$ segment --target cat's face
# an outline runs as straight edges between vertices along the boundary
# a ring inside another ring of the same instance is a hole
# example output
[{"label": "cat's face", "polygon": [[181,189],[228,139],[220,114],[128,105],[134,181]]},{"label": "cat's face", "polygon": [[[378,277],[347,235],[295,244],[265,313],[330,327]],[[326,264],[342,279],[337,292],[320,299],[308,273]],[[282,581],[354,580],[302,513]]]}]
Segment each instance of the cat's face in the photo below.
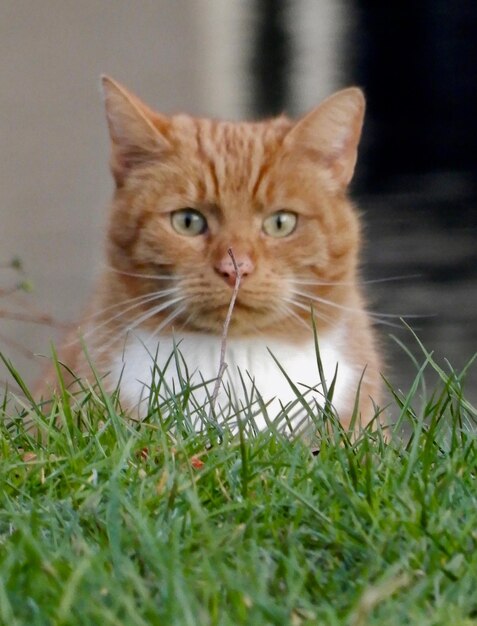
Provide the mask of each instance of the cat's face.
[{"label": "cat's face", "polygon": [[364,108],[362,94],[355,88],[338,93],[296,124],[282,117],[259,123],[216,122],[181,115],[168,118],[155,114],[117,84],[105,78],[106,105],[113,146],[112,167],[117,183],[109,227],[109,261],[117,271],[109,278],[117,283],[114,289],[126,299],[153,292],[163,292],[147,304],[152,316],[142,322],[152,328],[163,322],[192,330],[221,333],[235,282],[235,268],[227,250],[231,249],[242,275],[230,333],[246,335],[262,332],[303,334],[305,325],[299,321],[309,317],[311,300],[306,294],[315,295],[314,305],[320,324],[336,318],[336,309],[318,301],[324,299],[340,302],[354,276],[359,235],[357,218],[344,193],[353,171]]}]

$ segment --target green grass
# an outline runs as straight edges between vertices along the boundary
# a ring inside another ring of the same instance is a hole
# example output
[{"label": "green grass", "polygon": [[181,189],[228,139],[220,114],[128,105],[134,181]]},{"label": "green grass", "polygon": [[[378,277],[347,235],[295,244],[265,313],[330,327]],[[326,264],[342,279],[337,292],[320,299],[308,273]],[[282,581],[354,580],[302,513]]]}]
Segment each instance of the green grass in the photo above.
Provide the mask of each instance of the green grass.
[{"label": "green grass", "polygon": [[[364,431],[353,441],[326,417],[316,417],[321,437],[320,454],[313,456],[305,444],[271,432],[245,437],[214,430],[197,436],[187,428],[188,396],[169,404],[172,419],[154,409],[146,422],[134,425],[124,420],[116,399],[106,396],[99,387],[87,388],[83,398],[72,397],[64,388],[48,411],[27,400],[4,399],[0,431],[0,623],[8,626],[53,624],[148,625],[363,625],[477,626],[477,410],[462,396],[463,376],[442,371],[428,354],[425,366],[439,372],[441,384],[425,399],[420,398],[424,367],[407,397],[394,392],[390,410],[396,420],[390,442],[379,432]],[[41,441],[26,433],[19,418],[34,419],[43,435]],[[20,385],[21,377],[9,366]],[[54,426],[55,416],[63,426]]]}]

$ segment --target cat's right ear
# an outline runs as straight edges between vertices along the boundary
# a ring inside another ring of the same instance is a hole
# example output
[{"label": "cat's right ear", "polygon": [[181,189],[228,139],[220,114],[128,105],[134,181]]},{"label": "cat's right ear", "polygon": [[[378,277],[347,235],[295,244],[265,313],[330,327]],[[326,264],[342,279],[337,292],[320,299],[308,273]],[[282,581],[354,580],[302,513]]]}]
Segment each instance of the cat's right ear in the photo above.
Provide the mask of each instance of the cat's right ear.
[{"label": "cat's right ear", "polygon": [[365,109],[365,101],[363,93],[359,88],[352,87],[337,92],[323,101],[320,105],[298,121],[285,138],[285,144],[293,149],[306,151],[309,155],[314,156],[324,169],[328,170],[333,181],[341,187],[347,186],[353,175],[357,157],[357,150],[362,128]]},{"label": "cat's right ear", "polygon": [[118,83],[107,76],[102,75],[101,79],[105,103],[105,107],[112,147],[111,159],[110,163],[112,172],[118,186],[121,186],[125,178],[134,167],[156,160],[166,152],[170,150],[171,146],[164,133],[169,123],[166,117],[161,116],[151,110],[135,96]]}]

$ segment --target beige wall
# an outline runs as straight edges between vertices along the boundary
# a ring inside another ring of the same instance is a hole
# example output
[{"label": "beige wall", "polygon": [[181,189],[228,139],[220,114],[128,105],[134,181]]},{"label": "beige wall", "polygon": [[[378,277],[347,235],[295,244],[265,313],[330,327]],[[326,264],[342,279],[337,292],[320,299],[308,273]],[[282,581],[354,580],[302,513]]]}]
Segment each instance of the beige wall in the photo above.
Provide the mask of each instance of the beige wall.
[{"label": "beige wall", "polygon": [[[15,255],[20,256],[36,291],[26,302],[65,321],[74,320],[80,313],[101,263],[101,246],[106,209],[112,186],[107,166],[108,143],[99,88],[99,74],[107,73],[118,79],[156,107],[171,112],[181,109],[194,113],[233,118],[242,116],[247,102],[245,64],[253,15],[248,0],[1,0],[0,9],[0,265]],[[34,352],[47,353],[52,330],[0,319],[0,332]],[[330,90],[330,70],[313,68],[314,84],[297,80],[297,90],[305,102],[316,84],[316,94],[321,96]],[[8,350],[22,371],[33,379],[36,367],[18,351]],[[299,61],[298,74],[306,67],[306,39],[304,35]],[[308,23],[313,16],[312,2],[302,3],[308,13],[297,17]],[[6,272],[0,273],[0,290],[6,281]],[[0,310],[10,305],[4,296],[0,301]],[[314,7],[330,5],[322,0]],[[324,14],[326,24],[333,12]],[[309,47],[314,43],[312,32],[309,37]],[[0,349],[6,347],[0,336]]]}]

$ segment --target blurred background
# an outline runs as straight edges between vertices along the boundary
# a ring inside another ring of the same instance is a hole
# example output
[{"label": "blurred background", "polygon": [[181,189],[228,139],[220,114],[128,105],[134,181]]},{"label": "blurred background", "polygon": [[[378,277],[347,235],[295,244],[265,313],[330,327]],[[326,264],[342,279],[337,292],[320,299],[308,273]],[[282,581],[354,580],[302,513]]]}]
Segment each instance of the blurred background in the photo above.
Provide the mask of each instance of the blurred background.
[{"label": "blurred background", "polygon": [[[0,348],[32,383],[42,370],[41,354],[49,354],[49,342],[61,336],[63,325],[78,319],[101,267],[104,225],[113,184],[108,171],[108,142],[99,87],[99,74],[109,73],[158,110],[236,119],[261,117],[285,111],[294,117],[305,112],[335,90],[354,83],[364,88],[368,101],[367,118],[352,194],[364,215],[366,245],[363,256],[364,280],[401,279],[368,283],[372,310],[407,318],[426,346],[446,369],[446,360],[461,369],[477,350],[477,81],[476,62],[477,4],[464,0],[453,3],[443,0],[389,0],[385,3],[357,0],[149,0],[102,2],[95,0],[2,0],[0,7],[0,147]],[[395,318],[396,327],[380,326],[391,382],[407,390],[417,370],[391,333],[423,361],[412,334]],[[467,388],[470,399],[477,400],[477,365],[469,370]],[[20,259],[23,271],[11,267],[12,259]],[[27,277],[34,290],[24,294]]]}]

